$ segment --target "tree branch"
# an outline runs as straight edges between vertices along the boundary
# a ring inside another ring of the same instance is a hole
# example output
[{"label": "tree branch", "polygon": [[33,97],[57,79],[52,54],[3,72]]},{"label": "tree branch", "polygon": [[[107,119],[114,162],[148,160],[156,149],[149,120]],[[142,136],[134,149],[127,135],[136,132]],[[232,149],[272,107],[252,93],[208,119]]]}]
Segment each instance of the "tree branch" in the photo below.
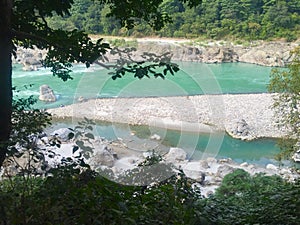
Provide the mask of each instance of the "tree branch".
[{"label": "tree branch", "polygon": [[59,48],[63,48],[59,46],[59,45],[51,43],[50,41],[40,36],[24,32],[20,31],[12,30],[12,34],[13,38],[16,38],[20,40],[26,40],[26,39],[30,40],[34,40],[40,42],[41,42],[50,46],[58,47]]}]

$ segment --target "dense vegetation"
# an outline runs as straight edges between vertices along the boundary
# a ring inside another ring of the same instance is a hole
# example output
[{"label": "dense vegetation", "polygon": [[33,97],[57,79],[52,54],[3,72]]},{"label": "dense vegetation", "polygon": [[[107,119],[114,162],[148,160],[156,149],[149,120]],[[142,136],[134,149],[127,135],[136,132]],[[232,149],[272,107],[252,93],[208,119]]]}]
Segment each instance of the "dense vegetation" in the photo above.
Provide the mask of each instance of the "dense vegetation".
[{"label": "dense vegetation", "polygon": [[182,224],[226,224],[230,225],[237,224],[283,224],[288,225],[297,224],[300,218],[300,188],[299,183],[294,184],[288,183],[276,176],[268,177],[261,175],[252,177],[242,169],[226,176],[222,185],[215,194],[206,199],[201,197],[198,189],[193,187],[190,181],[182,174],[172,177],[165,182],[148,187],[120,185],[110,181],[89,170],[81,171],[70,167],[59,167],[52,171],[52,175],[44,179],[39,178],[23,179],[17,176],[10,180],[0,181],[0,224],[32,225],[49,224],[127,224],[150,224],[160,224],[165,225]]},{"label": "dense vegetation", "polygon": [[300,47],[298,47],[289,53],[293,59],[286,69],[273,69],[271,74],[269,88],[268,86],[270,92],[281,93],[273,96],[274,100],[274,108],[278,119],[277,122],[278,126],[284,130],[288,130],[287,135],[280,140],[279,145],[283,151],[281,153],[279,156],[281,158],[291,158],[295,152],[299,151],[300,141],[300,132],[299,128],[300,124],[299,114],[300,90]]},{"label": "dense vegetation", "polygon": [[250,40],[257,39],[286,38],[289,41],[295,40],[300,34],[300,1],[296,0],[215,0],[213,1],[205,0],[199,5],[193,8],[187,7],[182,1],[176,0],[165,0],[160,7],[161,11],[170,16],[173,22],[162,29],[158,31],[153,30],[149,25],[141,20],[134,20],[138,24],[133,28],[128,30],[121,27],[119,21],[113,17],[105,17],[110,11],[109,6],[105,6],[96,1],[92,2],[88,0],[75,0],[72,10],[72,15],[62,19],[58,17],[52,18],[49,24],[56,28],[85,30],[89,33],[120,36],[129,35],[138,37],[156,35],[167,37],[183,37],[192,38],[201,36],[208,38],[213,38],[217,39],[231,37],[245,38]]}]

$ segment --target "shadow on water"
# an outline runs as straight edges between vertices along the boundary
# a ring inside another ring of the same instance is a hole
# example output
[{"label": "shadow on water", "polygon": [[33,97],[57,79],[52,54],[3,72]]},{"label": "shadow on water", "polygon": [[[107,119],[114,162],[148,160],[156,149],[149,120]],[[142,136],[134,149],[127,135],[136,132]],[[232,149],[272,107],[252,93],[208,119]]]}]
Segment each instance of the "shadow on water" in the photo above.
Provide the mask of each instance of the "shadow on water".
[{"label": "shadow on water", "polygon": [[[146,126],[134,126],[123,124],[104,122],[97,122],[97,124],[94,128],[94,134],[109,140],[116,140],[117,138],[121,138],[126,142],[136,143],[136,146],[145,146],[149,142],[154,142],[150,139],[153,134],[158,134],[161,138],[161,140],[155,140],[162,148],[166,150],[170,147],[177,147],[185,149],[188,153],[189,158],[193,160],[199,160],[203,158],[203,152],[208,152],[208,157],[209,155],[208,142],[213,134],[198,133],[158,128]],[[274,139],[265,138],[251,141],[244,141],[233,138],[226,134],[225,136],[221,135],[223,139],[217,153],[216,158],[230,158],[239,163],[246,162],[254,164],[265,165],[269,163],[278,164],[280,163],[274,159],[276,154],[278,154],[280,150],[276,144],[276,140]],[[56,129],[64,127],[69,127],[73,128],[78,124],[73,124],[71,120],[68,121],[64,120],[54,120],[52,126],[46,129],[49,133]],[[150,149],[141,149],[141,151],[152,150]]]}]

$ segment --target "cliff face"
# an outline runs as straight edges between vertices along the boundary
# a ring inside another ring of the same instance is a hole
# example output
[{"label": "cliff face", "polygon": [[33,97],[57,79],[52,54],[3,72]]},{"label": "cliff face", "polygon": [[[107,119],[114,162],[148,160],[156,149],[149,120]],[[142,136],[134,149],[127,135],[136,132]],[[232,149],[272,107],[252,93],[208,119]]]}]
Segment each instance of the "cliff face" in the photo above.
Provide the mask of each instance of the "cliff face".
[{"label": "cliff face", "polygon": [[[132,53],[133,59],[144,60],[139,56],[144,52],[153,53],[160,55],[171,51],[173,61],[186,61],[210,63],[237,62],[242,62],[256,64],[266,66],[279,67],[286,66],[292,59],[289,54],[291,50],[300,45],[300,42],[291,43],[281,42],[264,42],[258,45],[247,47],[236,45],[219,45],[215,43],[205,46],[189,45],[189,44],[165,41],[160,41],[138,42],[138,46],[137,51]],[[41,65],[41,61],[44,57],[46,53],[45,51],[26,49],[18,49],[17,54],[17,58],[13,58],[13,62],[22,64],[24,70],[37,70]],[[109,61],[114,61],[115,57],[109,53],[106,56]]]},{"label": "cliff face", "polygon": [[184,44],[179,45],[179,44],[159,42],[153,42],[149,43],[139,43],[138,49],[138,53],[147,52],[153,52],[157,54],[162,54],[170,51],[173,55],[172,59],[176,61],[188,61],[210,63],[237,62],[242,62],[256,64],[265,66],[280,67],[285,66],[292,60],[289,53],[297,46],[299,46],[299,43],[273,42],[267,42],[257,46],[248,47],[229,45],[219,46],[221,45],[199,46],[191,46]]}]

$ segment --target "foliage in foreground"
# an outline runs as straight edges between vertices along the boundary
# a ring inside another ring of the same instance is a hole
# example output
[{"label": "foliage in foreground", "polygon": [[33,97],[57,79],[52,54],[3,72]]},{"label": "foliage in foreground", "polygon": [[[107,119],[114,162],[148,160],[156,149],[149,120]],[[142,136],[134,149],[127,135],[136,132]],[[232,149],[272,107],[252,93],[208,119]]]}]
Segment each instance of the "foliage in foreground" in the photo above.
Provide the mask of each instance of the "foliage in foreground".
[{"label": "foliage in foreground", "polygon": [[16,176],[12,181],[5,180],[0,183],[0,224],[128,224],[264,224],[296,224],[300,217],[300,184],[287,183],[277,176],[268,177],[261,175],[252,177],[242,169],[226,176],[222,185],[215,194],[206,199],[202,198],[197,190],[192,187],[188,179],[182,174],[173,177],[166,181],[154,186],[126,186],[112,182],[90,170],[81,171],[70,165],[65,167],[60,167],[52,171],[52,176],[45,178],[34,178],[28,183]]},{"label": "foliage in foreground", "polygon": [[238,169],[234,173],[226,175],[223,181],[221,187],[217,190],[215,194],[206,200],[206,205],[204,211],[209,219],[214,224],[234,225],[247,224],[280,224],[291,225],[299,223],[300,215],[300,183],[298,180],[295,184],[289,183],[283,180],[278,176],[264,176],[262,173],[252,177],[244,170]]},{"label": "foliage in foreground", "polygon": [[[160,183],[156,183],[149,186],[132,186],[119,184],[111,181],[89,169],[88,165],[82,163],[81,159],[75,161],[67,158],[57,167],[49,170],[43,170],[43,163],[35,165],[36,161],[43,162],[46,152],[37,145],[34,136],[42,133],[43,128],[49,121],[49,114],[29,108],[35,102],[30,98],[26,100],[16,101],[14,114],[16,134],[11,142],[10,160],[17,162],[18,158],[27,153],[30,154],[24,167],[18,167],[18,173],[14,176],[8,176],[0,182],[0,225],[4,225],[77,224],[161,224],[214,224],[226,224],[230,225],[237,224],[297,224],[300,218],[300,181],[294,184],[288,183],[277,176],[267,177],[261,174],[252,177],[243,170],[237,170],[233,173],[225,176],[222,184],[215,194],[206,199],[202,198],[201,193],[198,188],[194,188],[193,181],[189,179],[181,172]],[[149,177],[139,177],[135,174],[148,174],[147,165],[159,162],[159,158],[151,158],[142,164],[140,170],[129,174],[130,178],[145,180]],[[166,173],[166,167],[159,167],[161,172]],[[79,128],[79,136],[85,136],[84,132]],[[83,130],[89,121],[81,123]],[[59,145],[58,141],[49,144]],[[18,123],[19,119],[23,118],[22,123]],[[19,148],[13,148],[18,143]],[[124,179],[119,182],[126,183]]]},{"label": "foliage in foreground", "polygon": [[274,107],[276,115],[278,119],[277,122],[279,127],[288,132],[288,133],[279,143],[282,150],[281,158],[285,157],[289,158],[299,149],[300,133],[300,94],[300,47],[298,47],[291,52],[292,62],[293,63],[289,64],[287,69],[276,69],[272,70],[269,87],[269,91],[277,93],[277,95],[274,95]]},{"label": "foliage in foreground", "polygon": [[118,184],[110,181],[89,170],[82,172],[71,167],[63,167],[53,170],[53,175],[44,179],[36,178],[30,181],[34,186],[29,191],[25,191],[27,184],[23,182],[17,176],[10,184],[7,180],[1,183],[0,204],[2,215],[0,215],[0,224],[97,224],[200,224],[199,205],[201,197],[191,187],[183,176],[170,178],[170,180],[156,187],[127,186]]}]

